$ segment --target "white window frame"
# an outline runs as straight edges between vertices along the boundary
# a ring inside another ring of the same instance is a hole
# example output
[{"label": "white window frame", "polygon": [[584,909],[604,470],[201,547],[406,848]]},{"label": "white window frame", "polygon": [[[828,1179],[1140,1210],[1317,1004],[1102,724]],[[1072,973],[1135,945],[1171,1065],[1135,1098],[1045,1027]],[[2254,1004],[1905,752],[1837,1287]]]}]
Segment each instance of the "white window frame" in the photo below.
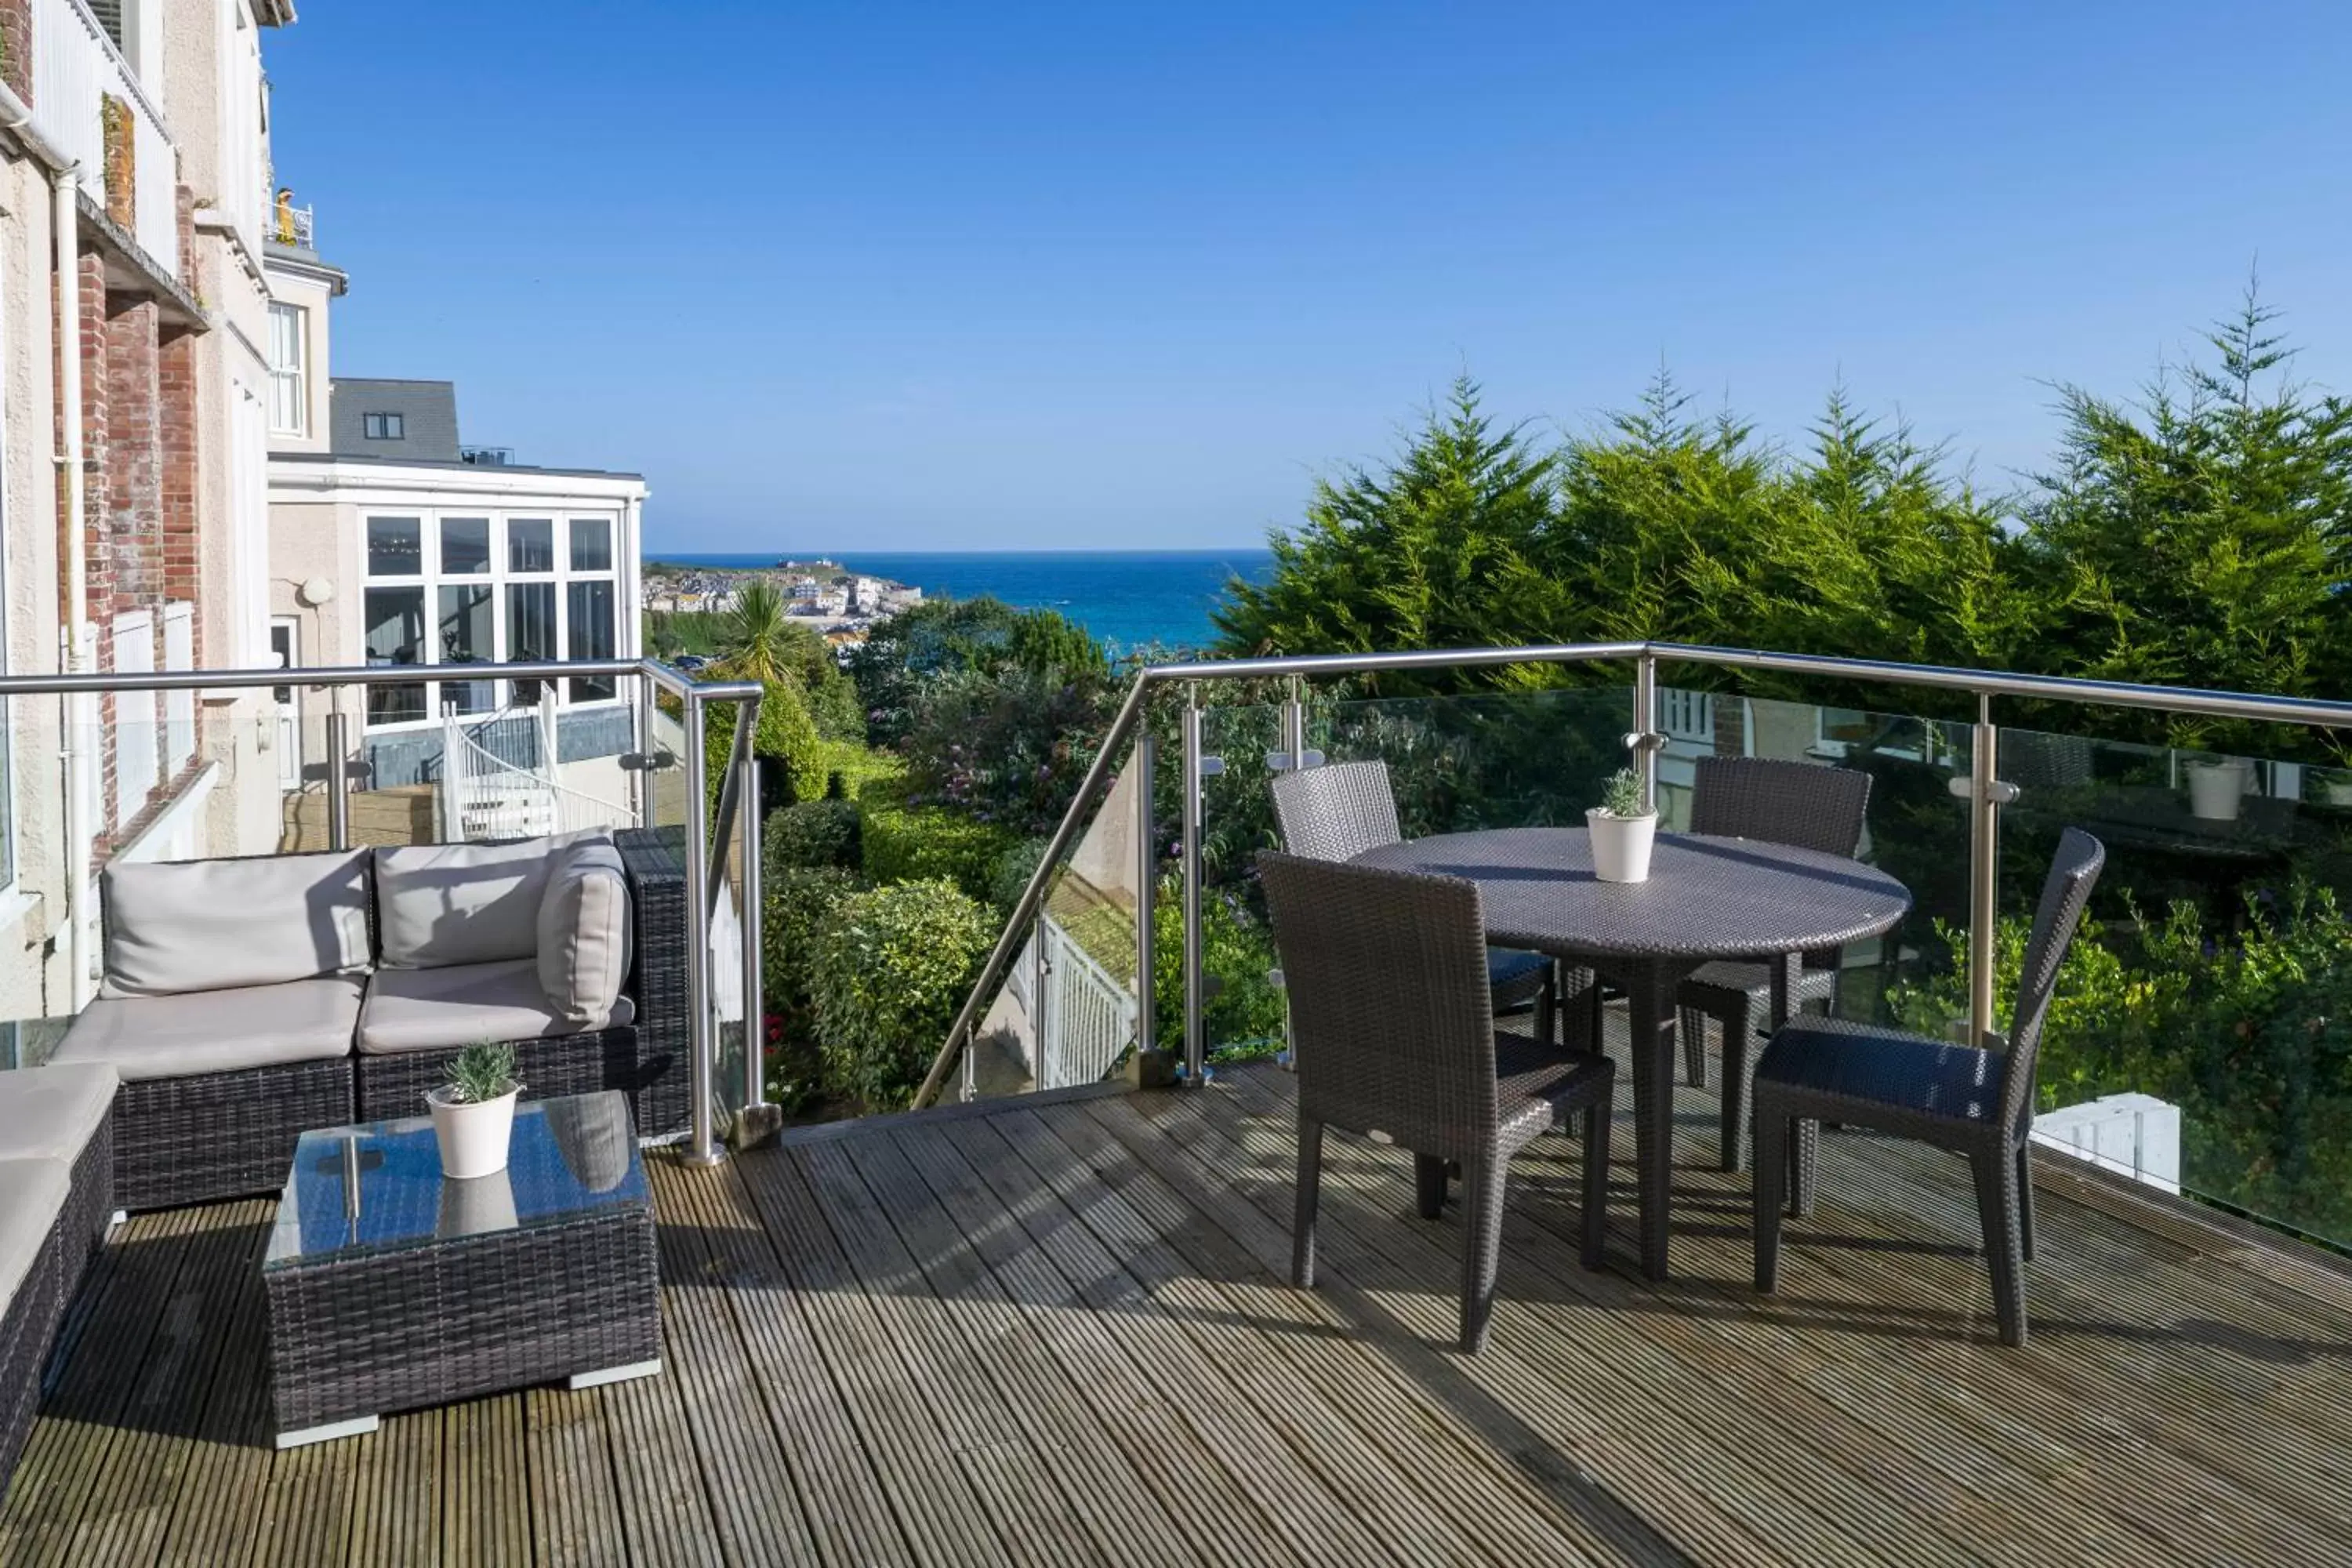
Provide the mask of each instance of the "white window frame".
[{"label": "white window frame", "polygon": [[[300,306],[283,301],[272,301],[269,306],[270,399],[269,433],[307,438],[310,431],[308,390],[309,312]],[[280,421],[281,404],[291,410],[291,423]],[[281,336],[280,324],[290,322],[290,330]],[[287,363],[283,351],[291,348],[291,363]]]},{"label": "white window frame", "polygon": [[[162,781],[158,775],[159,752],[156,694],[152,690],[114,692],[114,824],[119,826],[136,818]],[[134,676],[154,673],[154,624],[152,613],[142,609],[116,615],[110,626],[110,668],[117,675]]]},{"label": "white window frame", "polygon": [[[571,640],[570,601],[572,584],[601,581],[611,584],[614,608],[613,644],[616,653],[631,645],[625,617],[634,608],[627,596],[625,510],[619,503],[608,508],[457,505],[436,509],[393,505],[359,509],[360,556],[363,571],[362,636],[363,644],[365,590],[415,587],[422,590],[427,632],[420,671],[444,668],[437,632],[443,587],[486,586],[492,592],[493,662],[509,662],[516,657],[509,639],[509,588],[525,584],[546,584],[553,589],[552,658],[562,660]],[[374,520],[411,517],[420,521],[420,572],[415,576],[381,576],[366,571],[368,530]],[[488,520],[489,572],[446,574],[441,559],[442,525],[446,521]],[[545,521],[551,531],[550,571],[519,573],[510,569],[509,527],[517,521]],[[574,521],[603,521],[610,541],[609,564],[604,571],[571,569],[570,533]],[[415,732],[437,727],[442,721],[442,688],[445,682],[419,677],[427,690],[425,718],[364,725],[369,734]],[[618,706],[626,700],[616,679],[612,698],[575,699],[567,679],[546,683],[541,695],[565,709],[590,710]],[[510,683],[496,683],[488,712],[502,711],[515,700]]]}]

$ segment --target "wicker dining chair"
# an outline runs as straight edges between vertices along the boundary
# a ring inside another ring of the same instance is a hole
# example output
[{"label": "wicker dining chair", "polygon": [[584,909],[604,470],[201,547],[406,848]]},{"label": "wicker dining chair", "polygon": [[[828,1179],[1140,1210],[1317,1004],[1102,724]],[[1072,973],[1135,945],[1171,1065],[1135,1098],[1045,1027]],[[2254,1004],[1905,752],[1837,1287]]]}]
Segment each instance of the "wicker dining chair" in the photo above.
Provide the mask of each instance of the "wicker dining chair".
[{"label": "wicker dining chair", "polygon": [[[1370,849],[1401,841],[1402,833],[1387,766],[1381,761],[1324,764],[1277,774],[1271,789],[1284,849],[1291,854],[1325,861],[1347,861]],[[1504,1013],[1533,1003],[1538,1037],[1549,1040],[1561,1038],[1560,1012],[1563,1003],[1591,1002],[1594,980],[1589,970],[1561,965],[1544,954],[1505,949],[1489,949],[1487,960],[1493,1009]],[[1570,1006],[1564,1036],[1570,1044],[1591,1047],[1592,1009],[1588,1005]]]},{"label": "wicker dining chair", "polygon": [[1806,1017],[1774,1033],[1755,1072],[1757,1160],[1752,1200],[1756,1286],[1765,1292],[1776,1289],[1783,1202],[1795,1217],[1808,1217],[1813,1206],[1821,1121],[1833,1121],[1924,1142],[1967,1157],[1972,1166],[2001,1341],[2018,1346],[2027,1336],[2022,1264],[2033,1258],[2033,1205],[2028,1150],[2034,1103],[2038,1046],[2058,973],[2105,862],[2105,847],[2091,835],[2068,827],[2046,877],[2021,974],[2010,1040],[2005,1052],[1977,1048],[1834,1018]]},{"label": "wicker dining chair", "polygon": [[1313,1287],[1322,1151],[1326,1126],[1383,1138],[1413,1152],[1423,1215],[1437,1218],[1450,1163],[1465,1172],[1466,1199],[1460,1346],[1474,1354],[1486,1341],[1498,1263],[1507,1171],[1511,1155],[1572,1114],[1580,1113],[1583,1156],[1581,1256],[1587,1267],[1600,1266],[1605,1233],[1613,1065],[1606,1057],[1494,1028],[1478,888],[1472,881],[1353,866],[1266,851],[1257,860],[1289,994],[1297,1039],[1297,1153],[1293,1279],[1302,1289]]},{"label": "wicker dining chair", "polygon": [[[1696,834],[1748,838],[1850,857],[1859,851],[1872,780],[1866,773],[1790,761],[1743,757],[1701,757],[1696,763],[1689,830]],[[1718,961],[1704,965],[1676,989],[1677,1026],[1689,1083],[1704,1089],[1707,1080],[1705,1023],[1713,1019],[1720,1031],[1724,1068],[1719,1111],[1721,1169],[1745,1170],[1750,1141],[1749,1087],[1756,1054],[1756,1037],[1769,1019],[1772,969],[1768,962]],[[1788,955],[1790,1011],[1812,1001],[1833,1012],[1841,956],[1833,950],[1824,954]]]}]

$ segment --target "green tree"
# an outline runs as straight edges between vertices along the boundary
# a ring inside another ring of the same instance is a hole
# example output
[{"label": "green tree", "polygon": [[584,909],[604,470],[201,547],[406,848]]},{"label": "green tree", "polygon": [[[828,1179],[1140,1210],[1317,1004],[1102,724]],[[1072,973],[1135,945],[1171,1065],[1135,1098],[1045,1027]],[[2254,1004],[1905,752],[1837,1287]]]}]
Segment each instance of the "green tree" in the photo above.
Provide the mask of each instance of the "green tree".
[{"label": "green tree", "polygon": [[[2296,695],[2342,695],[2352,657],[2344,597],[2352,566],[2352,403],[2314,392],[2283,374],[2294,353],[2273,328],[2278,317],[2250,285],[2240,311],[2208,334],[2216,361],[2161,371],[2135,407],[2110,402],[2072,384],[2059,388],[2066,432],[2055,468],[2034,481],[2021,543],[2023,573],[2035,596],[2037,633],[2018,653],[2052,672]],[[2192,721],[2172,721],[2169,738],[2180,744],[2225,744],[2230,733]]]}]

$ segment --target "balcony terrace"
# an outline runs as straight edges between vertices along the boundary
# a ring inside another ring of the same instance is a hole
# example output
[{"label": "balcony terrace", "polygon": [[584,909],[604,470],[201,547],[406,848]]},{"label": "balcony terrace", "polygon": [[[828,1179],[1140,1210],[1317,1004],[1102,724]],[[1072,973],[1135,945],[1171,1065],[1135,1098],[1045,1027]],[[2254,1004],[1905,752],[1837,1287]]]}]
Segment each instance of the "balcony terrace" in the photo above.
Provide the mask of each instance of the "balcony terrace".
[{"label": "balcony terrace", "polygon": [[[646,1148],[661,1374],[398,1405],[354,1434],[286,1448],[270,1275],[297,1193],[150,1208],[114,1226],[62,1313],[27,1441],[0,1499],[0,1562],[819,1563],[2352,1563],[2352,1268],[2338,1224],[2324,1174],[2280,1187],[2265,1151],[2325,1135],[2326,1108],[2293,1128],[2261,1087],[2169,1111],[2189,1149],[2123,1148],[2067,1122],[2095,1163],[2038,1143],[2030,1342],[2000,1344],[1968,1167],[1938,1152],[1853,1127],[1824,1131],[1818,1208],[1786,1226],[1778,1292],[1754,1289],[1749,1176],[1719,1169],[1717,1089],[1673,1083],[1672,1268],[1644,1255],[1635,1029],[1622,1000],[1600,1012],[1617,1080],[1605,1258],[1581,1265],[1581,1143],[1549,1133],[1513,1163],[1492,1337],[1477,1355],[1456,1349],[1465,1205],[1422,1219],[1405,1151],[1347,1135],[1326,1146],[1318,1285],[1290,1285],[1297,1079],[1276,1061],[1243,1061],[1209,1005],[1247,977],[1204,933],[1214,833],[1252,834],[1272,775],[1321,760],[1423,755],[1533,736],[1539,792],[1492,776],[1493,806],[1545,820],[1563,772],[1633,758],[1670,816],[1687,806],[1677,760],[1701,745],[1881,769],[1864,858],[1958,930],[1906,931],[1844,955],[1842,1006],[1877,1016],[1904,986],[1989,1040],[2003,869],[2061,821],[2146,834],[2168,861],[2267,864],[2336,818],[2280,763],[2227,823],[2188,817],[2152,750],[1994,727],[1990,700],[2104,701],[2289,723],[2352,723],[2352,707],[1970,672],[1846,666],[1843,678],[1979,696],[1979,724],[1814,708],[1799,740],[1776,705],[1659,688],[1660,661],[1826,673],[1833,660],[1619,645],[1375,657],[1391,662],[1633,662],[1626,689],[1397,701],[1149,705],[1153,688],[1214,689],[1216,666],[1171,667],[1139,679],[936,1060],[923,1097],[962,1102],[777,1132],[740,1021],[763,1016],[755,686],[701,684],[638,660],[467,667],[467,680],[598,682],[583,710],[617,718],[611,822],[664,888],[630,982],[646,1037],[675,1042],[676,1142]],[[301,716],[206,708],[199,755],[263,740],[336,850],[361,843],[348,688],[416,681],[416,668],[0,680],[11,700],[216,687],[306,695]],[[445,740],[505,796],[562,789],[551,707],[532,724]],[[486,1352],[529,1341],[583,1281],[530,1276]],[[468,838],[488,806],[467,805],[444,766],[415,835]],[[1154,999],[1155,931],[1183,927],[1177,1032]],[[1174,900],[1154,909],[1167,834],[1145,779],[1179,815]],[[58,732],[72,754],[94,752],[94,718],[67,706]],[[485,1228],[425,1228],[444,1240],[523,1234],[530,1205]],[[54,1024],[14,1037],[15,1064],[39,1062],[58,1043]],[[1279,681],[1331,667],[1276,659],[1227,668]],[[709,757],[709,794],[677,759]],[[729,750],[713,713],[739,702]]]},{"label": "balcony terrace", "polygon": [[2352,1501],[2335,1458],[2352,1448],[2352,1279],[2327,1262],[2045,1156],[2034,1341],[2018,1352],[1994,1344],[1963,1173],[1855,1132],[1827,1138],[1821,1222],[1796,1229],[1778,1298],[1749,1289],[1745,1182],[1711,1170],[1712,1100],[1686,1089],[1677,1279],[1643,1283],[1622,1216],[1603,1271],[1577,1266],[1573,1151],[1553,1139],[1518,1163],[1495,1340],[1475,1359],[1451,1350],[1460,1221],[1414,1218],[1406,1157],[1355,1140],[1334,1144],[1325,1202],[1325,1282],[1311,1293],[1288,1288],[1289,1075],[1265,1066],[1226,1073],[1206,1092],[1078,1093],[806,1130],[708,1174],[656,1164],[667,1376],[582,1394],[540,1389],[389,1418],[374,1435],[274,1454],[257,1260],[272,1205],[257,1201],[138,1217],[118,1234],[83,1296],[56,1380],[0,1515],[0,1555],[9,1562],[991,1563],[2317,1563],[2345,1559]]}]

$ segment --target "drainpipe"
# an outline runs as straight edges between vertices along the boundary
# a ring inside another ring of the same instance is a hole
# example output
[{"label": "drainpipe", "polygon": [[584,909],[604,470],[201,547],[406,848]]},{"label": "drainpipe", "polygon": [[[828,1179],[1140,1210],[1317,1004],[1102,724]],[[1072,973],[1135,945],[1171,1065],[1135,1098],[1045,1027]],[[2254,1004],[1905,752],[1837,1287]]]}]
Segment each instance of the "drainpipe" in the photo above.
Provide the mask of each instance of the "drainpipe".
[{"label": "drainpipe", "polygon": [[[56,460],[65,479],[66,515],[60,559],[66,567],[68,598],[59,614],[60,668],[75,674],[87,671],[83,632],[88,601],[80,372],[78,226],[79,163],[42,135],[33,123],[33,111],[17,92],[0,80],[0,129],[50,174],[58,279],[58,407],[72,414],[60,421],[65,435]],[[90,959],[87,919],[92,899],[89,871],[94,829],[88,812],[92,747],[96,742],[96,702],[88,696],[60,698],[61,771],[64,782],[68,864],[65,880],[68,902],[68,1011],[79,1011],[89,993]],[[0,410],[0,431],[5,431],[5,410]]]},{"label": "drainpipe", "polygon": [[[89,671],[85,462],[76,167],[51,171],[57,281],[57,334],[61,441],[56,457],[65,487],[64,550],[68,602],[60,619],[61,665],[74,674]],[[89,985],[93,888],[90,872],[95,830],[89,810],[98,708],[95,699],[83,695],[66,698],[61,752],[65,769],[68,952],[68,999],[77,1012],[86,1000]]]}]

